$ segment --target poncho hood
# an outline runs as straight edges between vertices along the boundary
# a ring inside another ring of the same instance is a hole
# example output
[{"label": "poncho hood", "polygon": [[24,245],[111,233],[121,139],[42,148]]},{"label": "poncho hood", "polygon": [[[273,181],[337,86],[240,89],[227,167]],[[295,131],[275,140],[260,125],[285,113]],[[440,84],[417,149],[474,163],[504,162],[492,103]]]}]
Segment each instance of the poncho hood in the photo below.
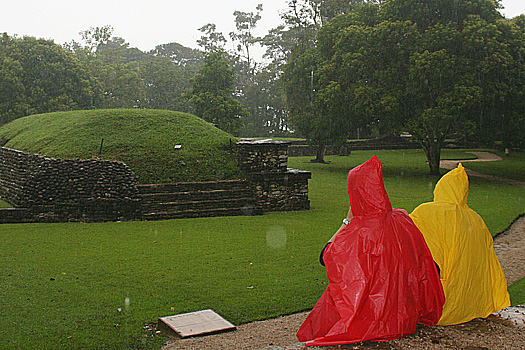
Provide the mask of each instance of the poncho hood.
[{"label": "poncho hood", "polygon": [[348,191],[352,212],[354,216],[361,216],[388,212],[392,212],[392,206],[384,186],[382,171],[382,165],[377,156],[373,156],[370,160],[352,169],[348,175]]},{"label": "poncho hood", "polygon": [[438,182],[434,190],[434,202],[451,202],[460,205],[466,205],[468,200],[469,186],[468,176],[464,168],[460,162],[457,168],[452,170],[443,176]]}]

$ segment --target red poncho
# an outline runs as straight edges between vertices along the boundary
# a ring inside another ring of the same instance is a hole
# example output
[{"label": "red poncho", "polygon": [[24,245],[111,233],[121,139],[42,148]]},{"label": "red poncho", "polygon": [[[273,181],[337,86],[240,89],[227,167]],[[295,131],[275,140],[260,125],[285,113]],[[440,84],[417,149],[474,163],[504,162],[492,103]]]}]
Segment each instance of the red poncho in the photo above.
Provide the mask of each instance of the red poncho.
[{"label": "red poncho", "polygon": [[421,233],[414,224],[405,210],[393,209],[383,184],[381,163],[375,155],[371,160],[351,170],[348,176],[348,189],[352,211],[354,217],[327,248],[324,255],[329,285],[297,333],[297,338],[309,346],[348,344],[367,340],[384,341],[403,337],[416,331],[416,324],[435,325],[440,318],[445,299],[435,264]]}]

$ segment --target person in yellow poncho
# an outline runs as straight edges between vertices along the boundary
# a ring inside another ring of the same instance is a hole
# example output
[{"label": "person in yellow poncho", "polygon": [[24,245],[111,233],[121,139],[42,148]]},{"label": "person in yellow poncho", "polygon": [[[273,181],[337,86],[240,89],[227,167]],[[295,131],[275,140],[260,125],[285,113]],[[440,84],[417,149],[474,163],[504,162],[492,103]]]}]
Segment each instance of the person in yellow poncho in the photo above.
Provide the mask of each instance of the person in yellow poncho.
[{"label": "person in yellow poncho", "polygon": [[440,269],[440,277],[445,295],[445,302],[442,315],[437,325],[451,325],[463,323],[478,317],[482,318],[511,305],[505,276],[493,248],[493,239],[483,219],[467,205],[469,186],[468,177],[464,168],[460,162],[457,168],[447,173],[440,179],[435,188],[433,202],[421,204],[410,215],[416,225],[422,233],[434,259]]}]

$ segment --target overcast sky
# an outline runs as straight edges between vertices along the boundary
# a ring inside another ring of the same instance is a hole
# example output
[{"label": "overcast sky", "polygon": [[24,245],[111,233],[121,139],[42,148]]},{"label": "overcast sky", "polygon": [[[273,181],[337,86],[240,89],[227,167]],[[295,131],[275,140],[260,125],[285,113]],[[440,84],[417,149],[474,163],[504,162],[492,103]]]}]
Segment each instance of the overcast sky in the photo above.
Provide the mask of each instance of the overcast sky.
[{"label": "overcast sky", "polygon": [[[254,12],[258,2],[263,4],[262,18],[258,26],[257,35],[263,35],[270,29],[280,24],[279,14],[286,6],[286,0],[152,0],[145,1],[131,0],[91,0],[87,1],[69,0],[0,0],[0,33],[6,32],[10,35],[29,36],[51,39],[60,44],[73,40],[80,41],[79,32],[92,27],[110,25],[114,28],[114,36],[121,37],[129,43],[131,47],[136,47],[144,51],[149,51],[157,45],[173,42],[177,42],[185,46],[196,48],[196,41],[201,34],[197,29],[208,23],[216,23],[218,31],[222,32],[228,39],[228,33],[235,29],[233,13],[236,9],[245,12]],[[509,18],[525,13],[525,0],[502,0],[505,9],[501,12]]]}]

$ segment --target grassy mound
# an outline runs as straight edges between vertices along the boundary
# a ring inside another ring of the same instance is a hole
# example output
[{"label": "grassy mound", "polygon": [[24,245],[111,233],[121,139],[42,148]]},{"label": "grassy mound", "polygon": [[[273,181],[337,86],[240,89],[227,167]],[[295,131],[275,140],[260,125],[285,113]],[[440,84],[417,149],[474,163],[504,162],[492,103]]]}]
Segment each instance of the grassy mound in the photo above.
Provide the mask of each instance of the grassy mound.
[{"label": "grassy mound", "polygon": [[138,175],[140,183],[165,183],[187,181],[201,181],[238,178],[241,176],[233,156],[229,150],[233,137],[195,116],[184,113],[160,110],[128,109],[112,109],[62,112],[34,115],[18,119],[0,127],[0,138],[5,137],[9,139],[6,147],[53,157],[86,159],[95,158],[125,162]]}]

